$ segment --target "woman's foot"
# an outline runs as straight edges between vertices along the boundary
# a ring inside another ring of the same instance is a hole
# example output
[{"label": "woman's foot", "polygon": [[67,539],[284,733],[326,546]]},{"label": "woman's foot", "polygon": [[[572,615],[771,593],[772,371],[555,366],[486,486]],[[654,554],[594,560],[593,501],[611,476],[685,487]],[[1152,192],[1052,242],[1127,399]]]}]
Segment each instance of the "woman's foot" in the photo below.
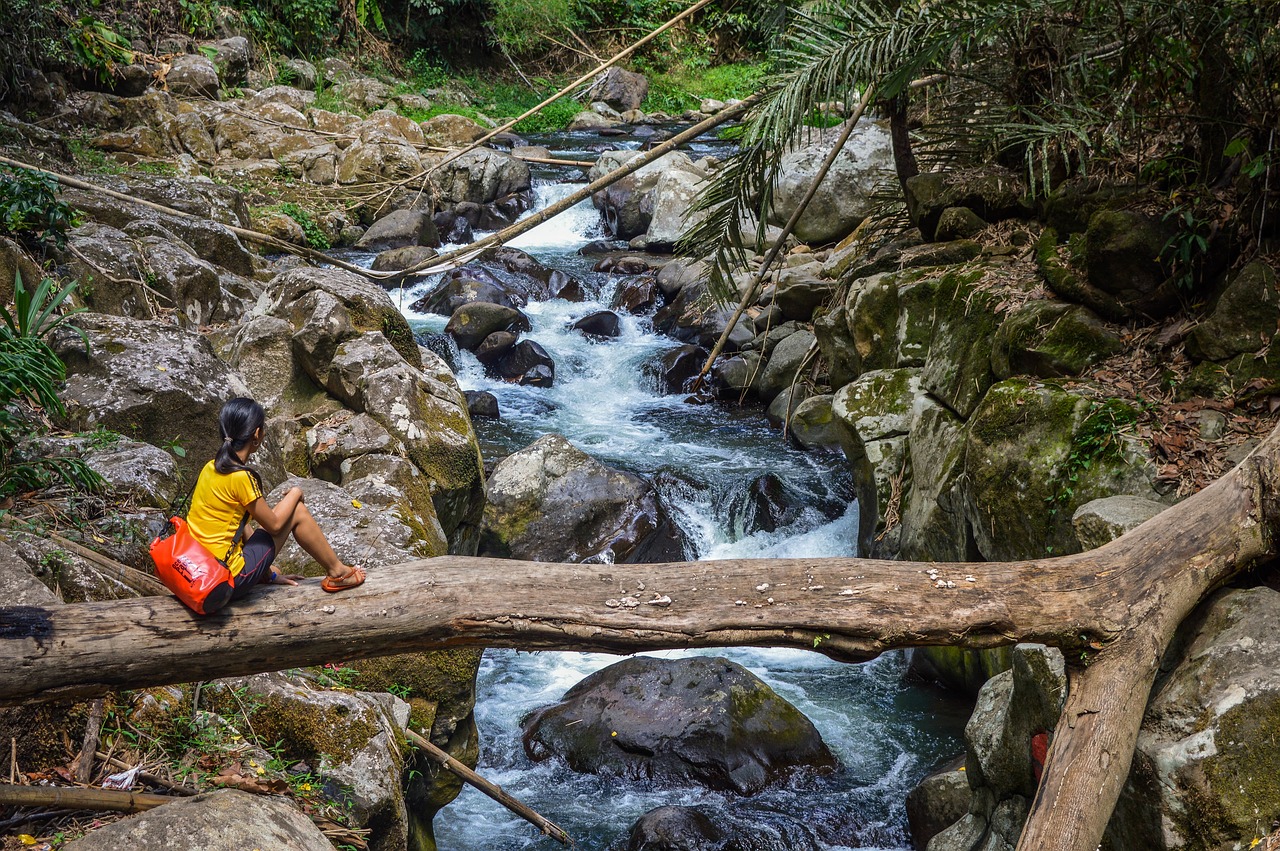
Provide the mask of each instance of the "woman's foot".
[{"label": "woman's foot", "polygon": [[321,586],[324,591],[333,593],[357,587],[363,584],[366,578],[363,568],[356,566],[350,566],[346,573],[335,576],[326,576],[322,581]]}]

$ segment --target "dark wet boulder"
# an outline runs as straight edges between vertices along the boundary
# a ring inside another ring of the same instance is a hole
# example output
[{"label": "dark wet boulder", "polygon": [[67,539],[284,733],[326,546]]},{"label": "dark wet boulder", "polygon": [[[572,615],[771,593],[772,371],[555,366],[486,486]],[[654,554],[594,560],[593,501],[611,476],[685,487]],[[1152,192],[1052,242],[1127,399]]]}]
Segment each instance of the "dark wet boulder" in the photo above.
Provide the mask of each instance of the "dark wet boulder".
[{"label": "dark wet boulder", "polygon": [[429,313],[451,317],[462,306],[476,302],[482,302],[509,307],[516,307],[525,305],[525,300],[513,301],[510,294],[495,282],[468,277],[451,275],[444,280],[431,292],[415,301],[410,307],[414,311],[421,313]]},{"label": "dark wet boulder", "polygon": [[1014,172],[999,166],[985,166],[975,168],[950,172],[933,172],[916,175],[906,182],[905,192],[908,211],[912,221],[929,241],[933,240],[943,213],[950,208],[963,207],[969,209],[985,222],[994,223],[1008,218],[1023,217],[1031,212],[1025,200],[1026,185]]},{"label": "dark wet boulder", "polygon": [[489,479],[479,554],[541,561],[598,562],[676,561],[684,554],[675,528],[660,505],[653,487],[638,476],[604,466],[559,435],[551,434],[502,460]]},{"label": "dark wet boulder", "polygon": [[745,536],[757,531],[773,532],[795,520],[799,512],[782,480],[776,474],[767,473],[754,478],[744,490],[732,499],[730,511],[736,528]]},{"label": "dark wet boulder", "polygon": [[475,302],[459,307],[452,315],[444,330],[451,336],[460,348],[473,351],[492,333],[502,331],[514,333],[530,330],[531,326],[527,317],[519,311],[511,307],[484,302]]},{"label": "dark wet boulder", "polygon": [[1225,360],[1237,355],[1254,353],[1266,346],[1280,324],[1280,291],[1275,268],[1255,260],[1233,276],[1217,299],[1209,316],[1191,332],[1187,342],[1188,354],[1199,360]]},{"label": "dark wet boulder", "polygon": [[523,340],[513,345],[496,363],[494,369],[497,375],[506,381],[535,386],[546,387],[552,386],[554,379],[555,363],[547,351],[539,344],[531,340]]},{"label": "dark wet boulder", "polygon": [[618,284],[610,305],[613,310],[622,310],[635,315],[647,314],[655,308],[659,302],[661,296],[653,276],[647,276],[629,279]]},{"label": "dark wet boulder", "polygon": [[480,418],[499,419],[500,415],[498,400],[495,395],[487,391],[464,391],[468,406],[468,411],[473,418],[480,417]]},{"label": "dark wet boulder", "polygon": [[596,264],[592,271],[616,275],[637,275],[653,270],[651,264],[643,258],[632,255],[607,257]]},{"label": "dark wet boulder", "polygon": [[518,341],[518,334],[510,331],[495,331],[487,336],[472,352],[480,362],[487,366],[491,366],[505,356]]},{"label": "dark wet boulder", "polygon": [[735,807],[729,813],[707,807],[665,806],[646,813],[633,826],[625,842],[617,842],[609,851],[818,851],[829,844],[820,840],[815,825],[808,824],[789,814]]},{"label": "dark wet boulder", "polygon": [[750,795],[790,776],[795,770],[830,771],[837,762],[810,720],[744,667],[719,657],[696,657],[670,660],[635,656],[596,672],[569,690],[560,702],[530,714],[522,722],[524,748],[535,762],[559,755],[575,771],[662,784],[693,784]]},{"label": "dark wet boulder", "polygon": [[906,808],[910,835],[915,849],[925,849],[932,837],[954,824],[968,814],[972,795],[964,765],[963,757],[932,773],[907,795]]},{"label": "dark wet boulder", "polygon": [[547,267],[523,251],[514,248],[500,247],[486,252],[475,260],[447,274],[446,282],[455,279],[468,279],[488,284],[505,294],[503,303],[519,307],[530,301],[544,301],[556,298],[581,301],[582,285],[576,278],[560,270]]},{"label": "dark wet boulder", "polygon": [[451,338],[446,334],[420,333],[415,336],[415,341],[421,346],[439,357],[452,372],[457,373],[457,362],[458,348]]},{"label": "dark wet boulder", "polygon": [[450,244],[471,244],[474,240],[473,227],[467,218],[458,214],[457,210],[447,210],[435,214],[434,221],[442,242]]},{"label": "dark wet boulder", "polygon": [[620,320],[616,313],[606,310],[594,312],[583,317],[572,323],[571,327],[589,337],[598,338],[614,338],[621,335],[621,325]]},{"label": "dark wet boulder", "polygon": [[707,350],[697,346],[686,344],[665,353],[658,363],[657,375],[660,389],[663,393],[672,394],[684,392],[689,389],[691,382],[701,369],[709,355]]}]

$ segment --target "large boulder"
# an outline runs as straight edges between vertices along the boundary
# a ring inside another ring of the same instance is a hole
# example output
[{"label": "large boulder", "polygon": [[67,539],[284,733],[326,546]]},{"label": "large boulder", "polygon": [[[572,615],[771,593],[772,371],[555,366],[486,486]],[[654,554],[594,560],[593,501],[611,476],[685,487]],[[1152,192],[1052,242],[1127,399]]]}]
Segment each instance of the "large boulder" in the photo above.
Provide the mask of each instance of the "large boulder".
[{"label": "large boulder", "polygon": [[798,330],[785,337],[773,347],[768,359],[756,382],[755,389],[758,396],[766,405],[796,382],[798,369],[804,361],[815,341],[814,334],[805,330]]},{"label": "large boulder", "polygon": [[910,485],[905,491],[899,547],[901,558],[920,561],[954,562],[967,560],[964,505],[961,488],[965,469],[965,443],[964,422],[942,406],[925,404],[913,417],[908,434],[907,447],[912,469]]},{"label": "large boulder", "polygon": [[1085,396],[1051,386],[1011,379],[991,387],[973,415],[966,431],[964,512],[982,559],[1005,561],[1077,552],[1079,546],[1070,519],[1080,505],[1100,497],[1125,494],[1160,500],[1153,486],[1157,471],[1130,428],[1136,420],[1136,411],[1117,399],[1099,403]]},{"label": "large boulder", "polygon": [[608,69],[605,73],[598,77],[584,95],[584,99],[589,102],[603,102],[619,112],[639,109],[649,90],[649,83],[644,75],[614,66]]},{"label": "large boulder", "polygon": [[715,656],[668,660],[635,656],[588,676],[567,692],[559,703],[540,709],[521,721],[526,754],[539,761],[558,754],[575,771],[662,784],[694,784],[751,795],[788,776],[796,769],[826,772],[837,762],[810,721],[760,679],[736,663]]},{"label": "large boulder", "polygon": [[480,550],[483,555],[552,562],[641,562],[679,559],[682,553],[677,530],[662,509],[652,486],[637,476],[606,467],[577,448],[562,436],[550,434],[501,461],[495,468],[488,483]]},{"label": "large boulder", "polygon": [[996,333],[992,349],[992,370],[997,381],[1017,374],[1044,378],[1067,377],[1078,375],[1093,364],[1120,351],[1121,343],[1119,337],[1111,331],[1089,310],[1077,305],[1039,300],[1028,302],[1006,316]]},{"label": "large boulder", "polygon": [[202,54],[182,54],[171,59],[169,69],[165,76],[165,83],[170,93],[182,97],[194,97],[218,100],[221,83],[217,69],[213,61]]},{"label": "large boulder", "polygon": [[277,672],[218,681],[205,686],[201,692],[202,706],[228,719],[244,715],[254,736],[274,744],[288,762],[304,761],[320,777],[346,790],[352,822],[371,830],[369,851],[392,851],[407,845],[409,824],[402,780],[408,761],[402,740],[409,721],[409,705],[392,694],[318,688],[306,680]]},{"label": "large boulder", "polygon": [[253,56],[252,47],[248,39],[243,36],[234,36],[207,45],[206,49],[213,53],[211,58],[222,84],[229,88],[242,86],[247,84]]},{"label": "large boulder", "polygon": [[187,798],[175,798],[174,802],[99,828],[63,846],[67,851],[114,851],[123,847],[140,851],[240,851],[249,847],[263,851],[331,851],[333,846],[323,832],[288,800],[280,797],[253,794],[231,789],[223,789]]},{"label": "large boulder", "polygon": [[459,307],[452,315],[445,328],[445,333],[450,335],[461,349],[474,350],[492,333],[502,331],[517,334],[521,331],[528,331],[531,327],[528,318],[518,310],[501,305],[484,302],[474,302]]},{"label": "large boulder", "polygon": [[32,606],[45,608],[59,605],[63,602],[52,590],[35,576],[15,549],[6,541],[0,539],[0,606],[7,607]]},{"label": "large boulder", "polygon": [[53,347],[67,367],[67,385],[62,395],[69,423],[79,430],[108,429],[154,445],[182,444],[186,454],[180,464],[186,474],[192,473],[213,457],[220,443],[217,431],[217,415],[227,399],[248,394],[248,387],[216,357],[206,337],[167,324],[99,314],[80,314],[75,323],[87,333],[90,344],[87,351],[79,335],[63,329],[53,339]]},{"label": "large boulder", "polygon": [[1026,188],[1024,182],[1012,172],[999,166],[984,166],[950,173],[933,172],[916,175],[906,181],[906,202],[912,222],[920,229],[926,240],[933,241],[941,216],[949,208],[968,208],[987,223],[994,223],[1008,218],[1025,216],[1031,212],[1025,201]]},{"label": "large boulder", "polygon": [[486,135],[486,130],[471,119],[464,116],[452,114],[441,114],[421,122],[420,127],[427,145],[452,148],[459,148],[467,145]]},{"label": "large boulder", "polygon": [[481,148],[463,155],[431,173],[431,178],[439,205],[455,205],[462,202],[488,204],[506,196],[527,191],[531,188],[531,173],[526,163],[505,153],[486,148]]},{"label": "large boulder", "polygon": [[1200,360],[1226,360],[1237,355],[1257,353],[1268,344],[1280,325],[1280,291],[1275,270],[1260,260],[1247,265],[1232,277],[1217,300],[1209,317],[1194,329],[1187,340],[1189,354]]},{"label": "large boulder", "polygon": [[430,214],[419,210],[401,209],[392,212],[372,224],[356,243],[354,247],[361,250],[381,251],[412,246],[439,247],[441,243],[433,218]]},{"label": "large boulder", "polygon": [[1173,232],[1169,226],[1155,217],[1136,210],[1100,210],[1090,218],[1085,240],[1085,262],[1089,283],[1101,291],[1114,297],[1125,307],[1153,316],[1164,315],[1178,305],[1177,291],[1160,259]]},{"label": "large boulder", "polygon": [[1280,750],[1270,745],[1280,732],[1280,593],[1269,587],[1222,590],[1183,624],[1148,704],[1129,777],[1103,843],[1105,851],[1136,848],[1161,850],[1249,848],[1280,816],[1280,797],[1276,786],[1280,771]]},{"label": "large boulder", "polygon": [[[670,172],[691,172],[693,168],[692,160],[684,152],[674,151],[626,176],[592,195],[593,205],[601,212],[606,232],[618,239],[630,239],[645,234],[648,230],[654,214],[655,191],[662,176]],[[589,172],[588,179],[593,181],[642,155],[636,151],[606,151],[601,154]]]},{"label": "large boulder", "polygon": [[674,250],[678,241],[704,217],[706,213],[693,211],[693,204],[705,186],[706,174],[697,170],[665,170],[658,179],[653,192],[653,214],[645,235],[645,249],[652,252],[669,252]]},{"label": "large boulder", "polygon": [[947,272],[938,282],[934,300],[936,315],[922,378],[922,385],[936,398],[961,416],[968,417],[993,382],[992,361],[993,342],[1000,318],[998,297],[977,287],[979,273]]},{"label": "large boulder", "polygon": [[[846,143],[795,227],[794,235],[804,243],[827,243],[837,241],[852,231],[873,210],[872,193],[892,167],[892,154],[888,134],[875,122],[862,122]],[[783,155],[769,219],[772,224],[783,225],[789,220],[801,203],[840,132],[838,128],[810,132],[801,143]]]}]

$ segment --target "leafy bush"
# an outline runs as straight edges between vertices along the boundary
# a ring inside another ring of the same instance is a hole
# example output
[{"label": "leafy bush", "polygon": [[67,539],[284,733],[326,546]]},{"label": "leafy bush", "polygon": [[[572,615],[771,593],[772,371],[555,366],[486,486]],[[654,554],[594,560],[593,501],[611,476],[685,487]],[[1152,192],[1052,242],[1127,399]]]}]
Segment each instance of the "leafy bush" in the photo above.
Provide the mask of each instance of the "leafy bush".
[{"label": "leafy bush", "polygon": [[87,16],[81,18],[69,36],[71,49],[83,68],[104,83],[110,82],[117,64],[130,64],[134,58],[134,52],[128,40],[96,18]]},{"label": "leafy bush", "polygon": [[328,250],[331,246],[330,241],[324,232],[319,226],[310,212],[293,202],[286,202],[279,205],[280,212],[290,217],[302,227],[305,236],[310,247],[317,250]]},{"label": "leafy bush", "polygon": [[76,224],[74,209],[57,198],[58,184],[53,177],[37,172],[0,166],[0,233],[11,235],[39,254],[51,246],[61,249],[65,247],[67,230]]},{"label": "leafy bush", "polygon": [[577,30],[580,26],[576,3],[572,0],[493,0],[493,12],[492,25],[495,38],[500,46],[517,54],[526,53],[548,45],[551,39],[560,40],[568,33]]}]

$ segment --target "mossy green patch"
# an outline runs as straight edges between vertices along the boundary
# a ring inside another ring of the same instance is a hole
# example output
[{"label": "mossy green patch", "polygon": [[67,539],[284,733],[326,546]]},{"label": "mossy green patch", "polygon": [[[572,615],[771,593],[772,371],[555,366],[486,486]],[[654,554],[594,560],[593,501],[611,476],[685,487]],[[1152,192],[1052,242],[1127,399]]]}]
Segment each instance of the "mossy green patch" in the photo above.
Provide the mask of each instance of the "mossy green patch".
[{"label": "mossy green patch", "polygon": [[[1184,834],[1193,840],[1188,849],[1221,847],[1222,841],[1249,841],[1265,835],[1267,827],[1280,817],[1280,695],[1270,694],[1258,697],[1229,710],[1220,718],[1216,735],[1217,754],[1205,760],[1203,769],[1209,788],[1213,790],[1215,800],[1203,802],[1196,813],[1188,813],[1188,818],[1211,823],[1196,826],[1210,829]],[[1217,841],[1211,844],[1208,837],[1217,834]],[[1205,845],[1195,845],[1195,841],[1204,841]]]}]

